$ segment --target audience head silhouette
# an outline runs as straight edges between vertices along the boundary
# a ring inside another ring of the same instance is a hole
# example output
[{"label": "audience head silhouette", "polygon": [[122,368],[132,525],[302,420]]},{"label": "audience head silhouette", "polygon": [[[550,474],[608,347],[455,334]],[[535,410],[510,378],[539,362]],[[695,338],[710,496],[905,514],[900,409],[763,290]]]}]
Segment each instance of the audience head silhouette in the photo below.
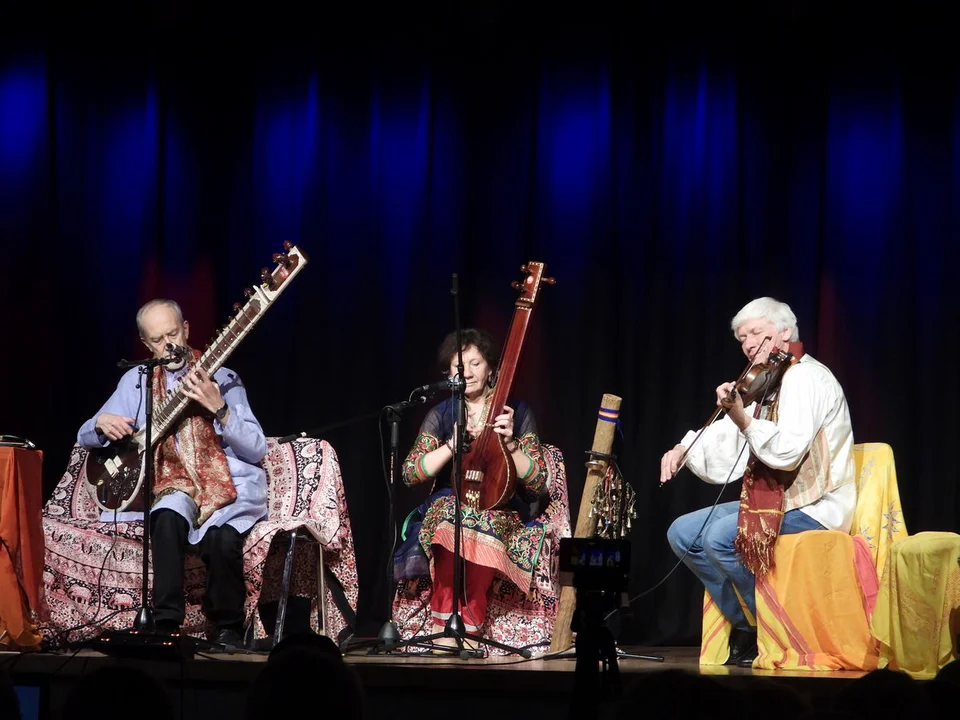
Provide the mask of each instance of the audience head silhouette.
[{"label": "audience head silhouette", "polygon": [[868,718],[872,720],[880,720],[887,718],[901,720],[906,717],[931,718],[935,716],[933,704],[922,685],[905,673],[887,669],[878,669],[859,678],[840,690],[834,700],[833,708],[851,718]]},{"label": "audience head silhouette", "polygon": [[173,703],[167,688],[158,679],[132,664],[118,664],[100,668],[80,678],[65,698],[61,716],[62,720],[84,720],[103,717],[105,704],[119,708],[135,708],[137,720],[173,720],[175,716]]},{"label": "audience head silhouette", "polygon": [[328,648],[312,646],[280,648],[280,653],[273,653],[254,682],[248,697],[246,716],[249,720],[261,720],[265,717],[294,717],[301,713],[305,691],[313,697],[321,698],[325,716],[349,720],[361,720],[364,716],[364,692],[358,677],[353,669],[346,665],[340,655],[333,656]]},{"label": "audience head silhouette", "polygon": [[19,701],[12,678],[6,668],[0,666],[0,718],[21,718],[21,713]]}]

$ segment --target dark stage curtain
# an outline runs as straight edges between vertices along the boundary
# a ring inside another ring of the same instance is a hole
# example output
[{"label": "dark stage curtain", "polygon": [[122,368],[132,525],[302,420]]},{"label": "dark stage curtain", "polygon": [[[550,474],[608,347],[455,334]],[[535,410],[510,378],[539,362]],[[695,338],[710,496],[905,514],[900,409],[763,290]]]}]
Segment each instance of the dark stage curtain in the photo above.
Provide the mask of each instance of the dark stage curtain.
[{"label": "dark stage curtain", "polygon": [[[0,356],[0,432],[28,436],[45,450],[45,491],[56,484],[79,426],[99,408],[119,378],[116,360],[143,356],[133,324],[137,306],[158,294],[180,301],[201,348],[286,239],[303,248],[311,262],[227,363],[241,375],[268,436],[357,419],[324,435],[339,452],[358,551],[362,632],[375,632],[387,615],[387,506],[376,411],[439,377],[435,349],[454,323],[451,274],[458,273],[461,323],[507,335],[523,261],[543,261],[556,282],[542,293],[516,383],[516,394],[533,404],[543,439],[565,452],[574,519],[601,395],[623,396],[619,464],[637,492],[631,591],[650,589],[675,565],[664,535],[674,517],[713,502],[717,491],[686,472],[662,490],[657,481],[660,454],[710,416],[714,386],[737,375],[745,364],[728,326],[734,313],[754,296],[771,295],[792,304],[807,351],[833,369],[847,393],[857,442],[888,442],[894,449],[908,530],[957,530],[960,519],[960,478],[954,458],[957,419],[958,226],[960,222],[960,77],[935,37],[907,55],[900,34],[835,30],[818,15],[786,13],[735,23],[731,32],[690,31],[677,16],[658,26],[656,14],[566,18],[561,31],[539,16],[516,17],[506,4],[477,4],[472,14],[352,17],[243,14],[242,24],[224,29],[221,15],[171,1],[121,32],[72,33],[65,18],[48,32],[40,20],[2,45],[0,67],[0,302],[5,318]],[[633,605],[622,640],[647,643],[697,643],[701,590],[685,567]],[[399,453],[406,454],[426,407],[403,417]],[[401,519],[426,493],[400,488],[396,512]]]}]

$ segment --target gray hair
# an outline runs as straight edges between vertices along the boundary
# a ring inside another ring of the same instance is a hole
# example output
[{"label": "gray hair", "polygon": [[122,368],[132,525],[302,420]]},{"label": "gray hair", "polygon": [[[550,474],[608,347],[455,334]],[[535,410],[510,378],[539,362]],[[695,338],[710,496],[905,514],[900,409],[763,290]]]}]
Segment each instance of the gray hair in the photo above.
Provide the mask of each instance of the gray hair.
[{"label": "gray hair", "polygon": [[172,300],[163,298],[158,298],[145,303],[138,311],[136,317],[136,323],[140,337],[144,338],[144,332],[142,322],[143,316],[149,311],[155,307],[160,306],[165,306],[171,309],[175,314],[179,323],[183,324],[183,314],[179,304]]},{"label": "gray hair", "polygon": [[753,300],[746,304],[734,317],[731,322],[731,327],[734,337],[738,339],[737,332],[742,325],[750,320],[763,319],[773,324],[778,333],[788,329],[791,330],[790,342],[799,342],[799,331],[797,325],[797,319],[794,313],[787,304],[770,297],[762,297]]}]

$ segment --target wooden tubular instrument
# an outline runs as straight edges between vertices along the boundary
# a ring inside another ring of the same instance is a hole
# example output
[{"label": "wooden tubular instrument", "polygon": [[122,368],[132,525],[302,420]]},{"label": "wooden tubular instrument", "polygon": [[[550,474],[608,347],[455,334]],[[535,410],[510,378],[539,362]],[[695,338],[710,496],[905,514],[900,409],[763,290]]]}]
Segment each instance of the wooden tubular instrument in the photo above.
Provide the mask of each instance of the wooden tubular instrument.
[{"label": "wooden tubular instrument", "polygon": [[[599,518],[594,511],[593,499],[607,472],[609,461],[603,457],[611,455],[622,399],[618,396],[604,393],[600,407],[591,452],[591,458],[586,462],[587,472],[574,533],[575,538],[589,538],[595,535]],[[550,652],[560,652],[572,646],[571,622],[576,604],[576,589],[571,586],[564,586],[561,590],[558,612],[550,648]]]},{"label": "wooden tubular instrument", "polygon": [[506,448],[504,438],[493,430],[493,419],[502,412],[511,391],[516,370],[526,337],[532,312],[538,298],[541,284],[555,284],[555,278],[544,277],[545,263],[530,261],[520,268],[527,277],[521,282],[515,281],[510,285],[520,291],[507,339],[498,365],[497,380],[483,423],[483,429],[463,455],[460,500],[465,507],[483,510],[505,506],[514,494],[517,480],[517,472],[512,457]]},{"label": "wooden tubular instrument", "polygon": [[[259,286],[245,288],[244,293],[247,299],[244,304],[234,303],[233,312],[227,323],[209,343],[197,361],[191,365],[205,370],[212,377],[265,313],[289,283],[308,262],[307,255],[287,240],[284,244],[285,253],[275,253],[271,258],[277,266],[272,271],[265,267],[261,270]],[[144,505],[140,492],[144,475],[145,459],[154,455],[146,447],[146,429],[141,427],[133,436],[98,450],[90,451],[85,466],[92,497],[101,510],[128,510],[143,511]],[[182,393],[182,386],[178,386],[169,398],[154,409],[150,450],[154,449],[175,426],[176,422],[192,401]]]}]

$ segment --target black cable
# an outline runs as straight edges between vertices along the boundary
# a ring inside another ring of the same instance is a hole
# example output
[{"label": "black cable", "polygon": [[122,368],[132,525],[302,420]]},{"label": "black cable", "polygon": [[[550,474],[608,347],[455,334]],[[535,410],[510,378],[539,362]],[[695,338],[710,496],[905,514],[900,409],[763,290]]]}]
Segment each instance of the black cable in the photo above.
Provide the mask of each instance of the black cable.
[{"label": "black cable", "polygon": [[[118,521],[117,516],[118,510],[114,508],[113,521],[114,530],[112,543],[105,556],[98,575],[97,592],[97,607],[95,611],[93,620],[66,629],[57,633],[54,647],[58,647],[62,644],[67,644],[71,633],[89,626],[98,621],[105,621],[123,612],[133,610],[117,610],[101,618],[97,617],[102,607],[102,578],[107,560],[113,552],[118,538]],[[138,370],[139,378],[135,387],[138,390],[142,388],[142,378],[147,369],[145,366],[140,366]],[[144,393],[138,393],[138,404],[133,417],[137,418],[144,399]],[[149,524],[144,517],[143,532],[148,532]]]},{"label": "black cable", "polygon": [[[677,562],[666,574],[663,578],[654,585],[646,590],[630,598],[627,603],[627,607],[631,605],[637,600],[651,593],[664,583],[680,566],[683,562],[684,558],[688,555],[693,543],[699,538],[709,523],[713,513],[730,481],[731,477],[742,454],[747,445],[745,442],[731,469],[725,482],[721,485],[721,489],[701,527],[694,539]],[[621,609],[617,608],[609,612],[604,618],[604,622]]]},{"label": "black cable", "polygon": [[[631,605],[637,600],[652,592],[665,582],[679,567],[688,554],[693,543],[700,537],[707,526],[714,511],[724,491],[730,482],[734,471],[744,451],[749,445],[744,437],[744,444],[739,453],[730,470],[726,479],[722,485],[721,489],[697,535],[674,566],[658,583],[646,590],[630,598],[627,603],[627,607]],[[769,395],[765,394],[759,401],[761,406],[767,401]],[[605,621],[621,608],[617,608],[604,617]]]},{"label": "black cable", "polygon": [[98,576],[97,591],[97,607],[94,613],[93,619],[75,626],[68,628],[57,633],[54,647],[58,647],[69,644],[69,635],[74,632],[89,626],[99,621],[101,622],[109,619],[123,612],[130,612],[133,608],[125,610],[123,609],[117,610],[101,618],[99,617],[99,613],[102,608],[102,577],[105,570],[106,563],[113,553],[118,537],[118,528],[117,511],[114,509],[113,527],[114,525],[113,539],[110,547],[105,555]]}]

